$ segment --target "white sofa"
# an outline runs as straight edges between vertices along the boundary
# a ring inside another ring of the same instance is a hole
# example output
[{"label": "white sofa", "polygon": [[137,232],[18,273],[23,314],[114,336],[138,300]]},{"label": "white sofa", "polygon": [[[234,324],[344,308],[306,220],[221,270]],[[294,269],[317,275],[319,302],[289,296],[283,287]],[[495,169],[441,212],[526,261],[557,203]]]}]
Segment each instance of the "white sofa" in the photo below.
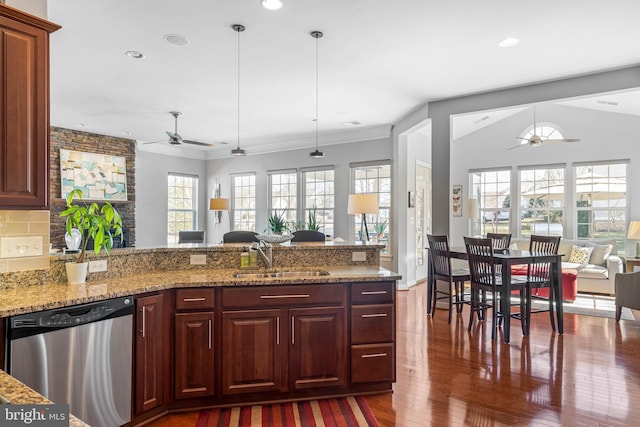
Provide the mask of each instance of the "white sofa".
[{"label": "white sofa", "polygon": [[[615,294],[615,274],[623,272],[623,260],[617,255],[616,242],[612,240],[569,240],[561,239],[558,253],[563,254],[562,261],[562,269],[575,269],[577,272],[577,284],[578,292],[609,294],[611,295]],[[572,253],[573,245],[584,247],[593,247],[589,260],[586,264],[569,263],[569,259]],[[512,247],[522,250],[528,250],[529,246],[529,238],[513,238],[511,242]]]}]

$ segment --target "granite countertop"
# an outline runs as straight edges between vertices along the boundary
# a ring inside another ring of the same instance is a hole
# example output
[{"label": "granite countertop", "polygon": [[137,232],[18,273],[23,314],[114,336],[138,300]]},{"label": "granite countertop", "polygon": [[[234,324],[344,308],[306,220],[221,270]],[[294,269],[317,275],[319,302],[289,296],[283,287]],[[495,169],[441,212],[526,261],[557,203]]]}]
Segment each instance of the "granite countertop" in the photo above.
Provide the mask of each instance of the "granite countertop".
[{"label": "granite countertop", "polygon": [[[156,273],[148,273],[101,280],[80,285],[71,285],[64,283],[54,283],[35,285],[3,290],[0,300],[0,317],[4,317],[68,306],[118,297],[166,289],[186,287],[243,286],[259,286],[316,283],[345,283],[353,281],[368,281],[399,280],[401,276],[383,268],[370,266],[329,266],[321,268],[298,268],[294,267],[253,270],[225,269],[192,270],[180,271],[164,271]],[[301,271],[322,270],[330,274],[321,276],[252,278],[234,278],[233,274],[240,271],[244,273],[256,272]]]},{"label": "granite countertop", "polygon": [[[0,395],[10,403],[17,404],[51,404],[52,402],[48,400],[41,395],[0,369]],[[88,425],[71,414],[70,415],[69,427],[89,427]]]}]

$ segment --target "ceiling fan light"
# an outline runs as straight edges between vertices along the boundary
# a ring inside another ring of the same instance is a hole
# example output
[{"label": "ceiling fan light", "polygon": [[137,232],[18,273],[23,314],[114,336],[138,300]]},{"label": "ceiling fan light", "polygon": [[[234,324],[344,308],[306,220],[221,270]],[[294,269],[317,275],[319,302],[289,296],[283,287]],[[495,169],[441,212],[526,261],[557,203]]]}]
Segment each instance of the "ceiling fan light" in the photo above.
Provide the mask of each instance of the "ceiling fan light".
[{"label": "ceiling fan light", "polygon": [[324,158],[324,152],[320,151],[317,148],[316,150],[310,153],[309,156],[310,157],[315,159],[319,159]]},{"label": "ceiling fan light", "polygon": [[239,157],[241,157],[246,156],[246,152],[245,150],[238,147],[239,148],[232,149],[231,152],[232,156]]},{"label": "ceiling fan light", "polygon": [[282,1],[278,0],[262,0],[261,3],[264,8],[270,10],[278,10],[283,6]]}]

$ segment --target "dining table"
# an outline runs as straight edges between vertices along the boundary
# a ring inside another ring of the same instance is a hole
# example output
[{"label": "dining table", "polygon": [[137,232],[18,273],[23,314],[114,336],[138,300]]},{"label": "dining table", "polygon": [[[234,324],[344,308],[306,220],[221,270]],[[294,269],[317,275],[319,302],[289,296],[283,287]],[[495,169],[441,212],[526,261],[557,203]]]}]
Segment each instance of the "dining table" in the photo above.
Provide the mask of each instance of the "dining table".
[{"label": "dining table", "polygon": [[[493,251],[494,264],[501,265],[502,286],[500,288],[500,302],[506,302],[506,306],[501,309],[503,313],[510,309],[511,283],[511,267],[515,265],[523,265],[541,263],[550,263],[551,286],[552,290],[550,297],[554,297],[558,333],[563,335],[563,308],[561,262],[563,254],[532,252],[527,250],[505,249]],[[433,287],[436,286],[430,252],[428,251],[429,256],[428,271],[428,277],[427,306],[430,310],[432,306]],[[451,258],[467,260],[466,247],[450,247],[450,254]],[[507,345],[510,341],[510,315],[504,315],[503,331],[504,341]]]}]

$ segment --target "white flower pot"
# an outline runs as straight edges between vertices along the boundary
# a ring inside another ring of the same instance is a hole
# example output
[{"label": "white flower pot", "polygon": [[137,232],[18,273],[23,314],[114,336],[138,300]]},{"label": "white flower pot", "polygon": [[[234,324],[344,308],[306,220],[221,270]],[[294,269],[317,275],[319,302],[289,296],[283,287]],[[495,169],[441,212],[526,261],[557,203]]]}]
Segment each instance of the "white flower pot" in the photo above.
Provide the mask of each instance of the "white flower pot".
[{"label": "white flower pot", "polygon": [[87,271],[88,267],[88,262],[81,263],[69,262],[65,264],[67,276],[67,280],[69,284],[82,284],[86,282]]}]

